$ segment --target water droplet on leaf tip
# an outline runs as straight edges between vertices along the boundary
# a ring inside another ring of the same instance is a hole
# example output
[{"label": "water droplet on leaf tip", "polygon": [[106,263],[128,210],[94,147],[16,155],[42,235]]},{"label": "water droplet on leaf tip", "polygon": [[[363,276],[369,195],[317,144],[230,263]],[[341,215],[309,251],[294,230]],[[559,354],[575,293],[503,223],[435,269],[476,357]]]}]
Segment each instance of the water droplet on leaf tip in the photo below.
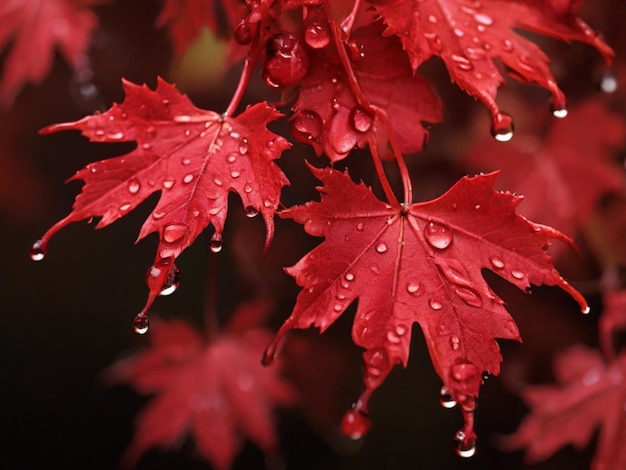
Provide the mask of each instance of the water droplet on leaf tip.
[{"label": "water droplet on leaf tip", "polygon": [[142,335],[148,332],[149,328],[149,319],[147,314],[143,313],[139,313],[133,320],[133,327],[135,332]]},{"label": "water droplet on leaf tip", "polygon": [[37,240],[32,246],[29,252],[29,255],[32,261],[41,261],[45,258],[47,251],[46,246],[42,240]]},{"label": "water droplet on leaf tip", "polygon": [[[477,446],[475,438],[470,438],[466,440],[463,432],[463,437],[460,439],[456,438],[456,452],[460,457],[467,458],[471,457],[475,455]],[[460,435],[457,433],[457,437]]]},{"label": "water droplet on leaf tip", "polygon": [[223,240],[218,236],[213,236],[215,237],[210,240],[209,247],[212,253],[218,253],[222,251],[223,245]]},{"label": "water droplet on leaf tip", "polygon": [[341,431],[353,440],[357,440],[363,437],[368,432],[371,425],[369,417],[357,410],[351,410],[345,414],[341,422]]},{"label": "water droplet on leaf tip", "polygon": [[553,106],[552,107],[552,112],[553,116],[560,119],[564,118],[568,115],[568,111],[565,105],[555,105]]},{"label": "water droplet on leaf tip", "polygon": [[246,207],[245,207],[244,211],[246,216],[250,218],[255,217],[257,214],[258,216],[259,211],[255,206],[251,205]]},{"label": "water droplet on leaf tip", "polygon": [[514,134],[514,129],[513,122],[511,116],[506,113],[499,113],[492,119],[491,132],[492,136],[499,142],[507,142],[511,140]]},{"label": "water droplet on leaf tip", "polygon": [[162,287],[159,293],[160,296],[168,296],[174,293],[178,288],[180,284],[180,271],[176,265],[172,265],[168,274],[166,281]]},{"label": "water droplet on leaf tip", "polygon": [[588,305],[580,311],[584,314],[585,314],[585,315],[590,313],[591,309]]},{"label": "water droplet on leaf tip", "polygon": [[449,409],[453,408],[458,404],[446,386],[442,386],[440,390],[440,404],[445,408]]}]

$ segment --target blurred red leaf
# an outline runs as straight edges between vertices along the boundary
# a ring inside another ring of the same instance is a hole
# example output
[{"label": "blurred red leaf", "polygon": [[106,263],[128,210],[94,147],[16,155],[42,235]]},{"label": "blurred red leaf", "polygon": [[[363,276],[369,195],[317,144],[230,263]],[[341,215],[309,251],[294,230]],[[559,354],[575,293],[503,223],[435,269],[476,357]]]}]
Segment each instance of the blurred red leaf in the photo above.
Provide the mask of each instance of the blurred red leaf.
[{"label": "blurred red leaf", "polygon": [[506,449],[526,449],[526,457],[530,463],[544,460],[569,443],[581,449],[588,444],[595,432],[599,427],[599,437],[596,452],[591,466],[592,470],[621,470],[626,468],[626,419],[624,411],[626,400],[626,353],[622,353],[617,361],[607,364],[598,352],[583,346],[577,346],[560,355],[555,362],[554,370],[558,385],[529,386],[522,394],[531,411],[514,434],[504,438],[502,442]]},{"label": "blurred red leaf", "polygon": [[[124,457],[124,464],[134,466],[145,452],[151,448],[171,449],[181,444],[186,435],[192,436],[201,456],[217,469],[226,469],[230,467],[244,440],[249,438],[264,452],[270,454],[277,451],[277,442],[271,408],[294,403],[293,388],[280,378],[278,369],[262,367],[259,360],[263,347],[269,339],[269,332],[259,329],[249,330],[244,333],[225,332],[208,343],[185,322],[175,321],[155,321],[151,331],[151,347],[129,358],[114,364],[106,373],[108,380],[117,383],[129,383],[138,393],[155,395],[138,417],[135,436]],[[244,317],[253,309],[260,306],[245,308]]]}]

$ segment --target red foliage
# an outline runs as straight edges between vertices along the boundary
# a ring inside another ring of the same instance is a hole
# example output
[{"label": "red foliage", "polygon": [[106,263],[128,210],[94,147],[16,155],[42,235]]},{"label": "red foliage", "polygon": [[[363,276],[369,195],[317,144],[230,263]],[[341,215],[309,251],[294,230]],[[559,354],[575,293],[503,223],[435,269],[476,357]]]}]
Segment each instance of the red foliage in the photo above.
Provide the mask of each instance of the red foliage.
[{"label": "red foliage", "polygon": [[37,84],[44,80],[51,68],[57,46],[63,57],[71,66],[78,68],[85,65],[87,49],[90,41],[90,34],[97,24],[97,18],[86,6],[103,0],[6,0],[0,6],[0,48],[11,42],[11,48],[7,55],[0,84],[0,107],[5,108],[10,106],[16,96],[26,83]]},{"label": "red foliage", "polygon": [[547,133],[540,141],[536,135],[517,133],[515,139],[506,146],[506,158],[502,158],[502,144],[491,139],[484,140],[472,147],[468,154],[468,161],[475,168],[487,171],[501,169],[500,187],[525,195],[526,199],[522,211],[527,218],[551,225],[569,233],[584,225],[597,208],[602,197],[610,193],[619,194],[624,190],[624,169],[613,158],[621,150],[626,135],[626,126],[621,116],[609,111],[601,102],[593,100],[573,108],[566,119],[553,120]]},{"label": "red foliage", "polygon": [[522,423],[517,431],[503,440],[503,444],[510,449],[525,448],[527,458],[531,463],[548,458],[560,448],[568,444],[581,448],[587,445],[596,430],[600,428],[598,445],[592,465],[592,470],[620,470],[626,467],[626,420],[624,416],[624,405],[626,401],[626,353],[622,353],[614,362],[606,363],[598,352],[579,345],[560,355],[555,362],[554,370],[558,385],[530,386],[523,393],[523,398],[531,409],[531,413]]},{"label": "red foliage", "polygon": [[217,469],[229,469],[245,438],[249,439],[267,454],[277,452],[277,442],[271,410],[275,406],[291,404],[294,400],[293,389],[279,377],[278,369],[264,369],[259,362],[259,356],[270,335],[266,330],[228,331],[208,343],[186,323],[174,320],[154,322],[151,332],[151,347],[112,366],[106,373],[108,379],[115,383],[128,383],[140,394],[156,395],[138,417],[136,433],[125,455],[125,464],[132,467],[148,449],[155,447],[170,449],[181,445],[186,435],[192,436],[201,456]]},{"label": "red foliage", "polygon": [[270,243],[274,230],[273,216],[279,203],[281,188],[289,182],[273,161],[290,145],[285,139],[267,130],[266,124],[281,116],[264,102],[254,105],[235,118],[196,108],[185,95],[181,95],[173,86],[159,79],[156,91],[124,81],[126,100],[121,104],[115,104],[107,112],[86,117],[76,122],[50,126],[41,132],[47,133],[68,130],[79,130],[93,142],[137,142],[137,148],[127,154],[88,165],[70,179],[86,181],[82,192],[77,198],[71,213],[48,230],[38,243],[38,249],[44,251],[50,237],[69,223],[92,217],[101,217],[97,227],[104,227],[130,212],[154,192],[161,191],[159,202],[141,229],[139,240],[152,232],[159,233],[160,240],[154,265],[148,275],[149,297],[144,314],[165,285],[173,262],[210,223],[216,228],[211,242],[214,251],[221,249],[221,238],[228,211],[228,192],[233,191],[239,194],[248,217],[262,213],[267,228],[266,245]]},{"label": "red foliage", "polygon": [[510,129],[511,117],[501,113],[495,101],[498,87],[504,83],[503,77],[493,61],[497,58],[513,71],[513,76],[521,80],[539,85],[552,93],[554,109],[565,109],[565,98],[548,67],[549,60],[539,47],[527,39],[513,32],[513,28],[520,28],[566,40],[575,40],[594,45],[609,63],[614,53],[577,14],[583,2],[579,0],[495,0],[482,2],[471,0],[439,0],[424,2],[420,0],[371,0],[387,26],[387,32],[399,36],[415,70],[432,56],[438,56],[443,60],[453,81],[470,94],[484,103],[491,113],[494,133],[507,134]]},{"label": "red foliage", "polygon": [[330,169],[312,170],[325,185],[319,188],[323,200],[291,208],[280,213],[281,217],[295,219],[311,235],[325,237],[324,242],[287,270],[302,288],[293,311],[266,352],[266,360],[271,360],[278,341],[290,328],[307,328],[313,325],[325,331],[357,297],[359,302],[352,332],[354,342],[364,349],[365,390],[347,419],[361,423],[349,426],[356,438],[363,434],[370,396],[396,364],[407,364],[413,322],[420,323],[435,369],[452,397],[462,405],[466,420],[464,435],[465,444],[474,439],[473,412],[484,372],[498,375],[502,359],[495,338],[520,339],[517,327],[503,306],[503,301],[492,292],[481,274],[481,269],[487,268],[523,290],[542,284],[559,286],[578,301],[583,311],[589,310],[585,301],[555,270],[546,251],[551,239],[570,240],[558,231],[531,222],[514,213],[522,197],[492,191],[496,173],[461,180],[444,195],[433,201],[394,208],[378,200],[366,186],[353,183],[347,174]]}]

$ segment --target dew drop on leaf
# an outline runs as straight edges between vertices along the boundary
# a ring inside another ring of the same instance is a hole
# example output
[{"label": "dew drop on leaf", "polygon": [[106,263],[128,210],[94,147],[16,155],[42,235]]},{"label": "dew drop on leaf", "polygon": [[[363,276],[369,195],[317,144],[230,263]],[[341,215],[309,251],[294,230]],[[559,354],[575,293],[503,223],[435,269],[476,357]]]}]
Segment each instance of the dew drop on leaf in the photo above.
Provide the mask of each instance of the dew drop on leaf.
[{"label": "dew drop on leaf", "polygon": [[440,403],[443,407],[448,409],[453,408],[457,405],[457,403],[447,387],[443,385],[440,390]]},{"label": "dew drop on leaf", "polygon": [[490,261],[493,267],[497,269],[501,269],[504,268],[504,262],[499,258],[495,256],[494,256],[490,258]]},{"label": "dew drop on leaf", "polygon": [[464,71],[469,71],[473,69],[473,66],[471,62],[467,57],[461,55],[455,54],[451,54],[451,59],[458,68]]},{"label": "dew drop on leaf", "polygon": [[318,142],[323,132],[323,123],[321,117],[316,112],[308,110],[304,110],[299,112],[294,116],[292,124],[292,132],[295,139],[303,143],[309,143],[312,141]]},{"label": "dew drop on leaf", "polygon": [[238,148],[238,152],[242,155],[244,155],[248,153],[249,147],[248,139],[244,138],[239,142]]},{"label": "dew drop on leaf", "polygon": [[115,132],[113,133],[109,133],[105,135],[106,138],[110,140],[121,140],[125,137],[124,133],[120,132]]},{"label": "dew drop on leaf", "polygon": [[354,280],[355,278],[354,274],[352,273],[347,273],[345,276],[345,280],[350,282]]},{"label": "dew drop on leaf", "polygon": [[487,26],[492,25],[494,21],[493,18],[486,14],[482,13],[477,13],[474,15],[474,19],[475,19],[477,23]]},{"label": "dew drop on leaf", "polygon": [[187,226],[180,224],[173,224],[166,226],[163,230],[163,238],[166,242],[173,243],[179,240],[184,237],[187,232]]},{"label": "dew drop on leaf", "polygon": [[246,45],[250,43],[252,39],[252,33],[249,25],[246,19],[242,18],[239,22],[235,30],[234,34],[234,38],[237,43],[241,45]]},{"label": "dew drop on leaf", "polygon": [[173,178],[168,178],[163,181],[163,187],[167,189],[171,189],[174,185],[174,181],[175,182]]},{"label": "dew drop on leaf", "polygon": [[134,331],[139,334],[143,335],[148,332],[149,326],[149,319],[147,313],[141,312],[134,318],[133,323]]},{"label": "dew drop on leaf", "polygon": [[420,293],[420,284],[417,282],[410,282],[407,286],[407,292],[410,294],[415,295],[419,295]]},{"label": "dew drop on leaf", "polygon": [[131,194],[135,194],[139,191],[140,187],[140,182],[136,179],[134,178],[128,181],[128,190]]},{"label": "dew drop on leaf", "polygon": [[443,306],[442,305],[439,301],[431,299],[429,303],[430,307],[434,310],[436,311],[441,310]]},{"label": "dew drop on leaf", "polygon": [[183,179],[183,183],[187,184],[194,180],[194,176],[191,174],[187,174]]},{"label": "dew drop on leaf", "polygon": [[246,216],[250,218],[255,217],[257,214],[258,216],[259,211],[255,206],[251,205],[246,207],[245,207],[244,211]]},{"label": "dew drop on leaf", "polygon": [[455,287],[455,292],[465,303],[471,306],[479,308],[482,307],[483,303],[482,299],[478,293],[472,289],[468,287],[463,286]]},{"label": "dew drop on leaf", "polygon": [[312,48],[316,49],[320,49],[325,47],[329,44],[330,40],[330,32],[326,26],[317,22],[314,22],[305,28],[304,34],[304,38],[306,43]]},{"label": "dew drop on leaf", "polygon": [[519,280],[523,279],[525,277],[524,273],[518,270],[513,270],[511,273],[512,277]]},{"label": "dew drop on leaf", "polygon": [[456,351],[457,350],[459,349],[460,341],[459,337],[455,335],[453,335],[452,337],[451,335],[450,342],[451,348]]},{"label": "dew drop on leaf", "polygon": [[369,430],[371,423],[369,417],[357,410],[351,410],[345,414],[341,422],[341,431],[350,438],[356,440],[364,436]]},{"label": "dew drop on leaf", "polygon": [[365,133],[370,129],[373,121],[372,117],[364,110],[360,107],[354,107],[351,112],[351,122],[354,128],[359,132]]},{"label": "dew drop on leaf", "polygon": [[433,222],[430,222],[426,227],[424,233],[425,238],[428,243],[433,247],[439,250],[443,250],[449,247],[452,242],[453,238],[452,231],[447,227],[441,224]]},{"label": "dew drop on leaf", "polygon": [[364,224],[362,222],[358,222],[356,225],[356,229],[359,231],[363,231],[364,229]]},{"label": "dew drop on leaf", "polygon": [[41,261],[45,258],[46,254],[46,246],[42,240],[37,240],[32,246],[29,252],[29,255],[32,261]]},{"label": "dew drop on leaf", "polygon": [[388,248],[386,244],[387,243],[381,242],[377,244],[375,248],[376,252],[382,254],[386,252],[387,252]]}]

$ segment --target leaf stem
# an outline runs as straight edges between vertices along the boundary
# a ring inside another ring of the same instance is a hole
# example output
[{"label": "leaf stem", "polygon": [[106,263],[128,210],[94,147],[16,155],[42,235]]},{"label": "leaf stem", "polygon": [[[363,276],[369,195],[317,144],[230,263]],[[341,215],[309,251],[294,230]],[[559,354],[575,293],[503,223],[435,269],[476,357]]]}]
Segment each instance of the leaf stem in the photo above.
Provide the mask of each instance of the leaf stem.
[{"label": "leaf stem", "polygon": [[[349,37],[355,21],[357,13],[361,5],[361,0],[355,0],[353,7],[350,13],[341,21],[340,26],[341,31],[344,36],[344,40],[348,41],[347,40]],[[330,11],[327,11],[327,15],[330,15]]]},{"label": "leaf stem", "polygon": [[253,70],[254,70],[259,54],[260,29],[261,29],[259,24],[255,22],[252,37],[252,41],[244,61],[243,67],[237,87],[225,112],[221,115],[225,118],[232,115],[236,110],[240,103],[247,88]]}]

